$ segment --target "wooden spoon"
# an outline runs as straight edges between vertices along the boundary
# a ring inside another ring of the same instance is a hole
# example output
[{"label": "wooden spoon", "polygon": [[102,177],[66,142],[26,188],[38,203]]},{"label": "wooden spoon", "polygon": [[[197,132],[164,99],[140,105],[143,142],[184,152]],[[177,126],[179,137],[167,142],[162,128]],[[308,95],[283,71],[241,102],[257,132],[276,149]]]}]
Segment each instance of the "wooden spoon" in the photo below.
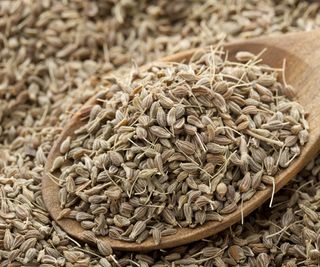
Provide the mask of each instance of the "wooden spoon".
[{"label": "wooden spoon", "polygon": [[[229,58],[233,60],[237,51],[246,50],[257,54],[266,48],[267,50],[262,56],[263,61],[270,66],[281,69],[284,59],[286,59],[286,82],[294,86],[295,99],[302,105],[307,113],[309,113],[308,121],[310,125],[310,136],[309,141],[303,149],[300,156],[286,169],[277,175],[274,190],[277,191],[292,179],[316,154],[320,146],[320,99],[320,30],[317,31],[298,33],[269,37],[259,38],[226,45],[225,47],[229,54]],[[194,229],[184,228],[178,229],[177,234],[171,236],[163,237],[160,245],[156,245],[150,238],[140,244],[114,240],[107,237],[101,237],[101,240],[109,241],[114,249],[130,251],[144,251],[167,248],[185,244],[208,237],[219,232],[236,223],[241,221],[241,217],[247,215],[254,210],[262,205],[265,201],[271,197],[273,188],[269,187],[266,190],[257,192],[249,201],[244,202],[242,209],[240,207],[234,212],[225,216],[222,222],[208,222],[204,225]],[[58,220],[57,217],[61,210],[58,196],[59,186],[49,177],[48,173],[55,158],[60,155],[59,149],[60,145],[68,136],[72,136],[75,129],[79,128],[84,122],[80,120],[83,114],[88,114],[92,105],[96,102],[99,97],[100,93],[89,100],[80,111],[73,116],[52,148],[45,167],[45,175],[42,182],[42,191],[44,202],[52,218],[70,235],[81,240],[84,240],[82,233],[84,231],[76,220],[68,219],[64,219]],[[189,59],[199,49],[193,49],[166,57],[160,60],[178,62]]]}]

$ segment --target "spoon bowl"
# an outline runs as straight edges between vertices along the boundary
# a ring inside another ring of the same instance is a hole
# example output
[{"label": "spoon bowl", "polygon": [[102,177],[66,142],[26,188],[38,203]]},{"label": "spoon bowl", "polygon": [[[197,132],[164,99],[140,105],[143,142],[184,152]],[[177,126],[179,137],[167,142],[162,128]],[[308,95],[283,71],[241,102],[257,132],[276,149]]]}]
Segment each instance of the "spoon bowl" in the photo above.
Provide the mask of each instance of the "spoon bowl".
[{"label": "spoon bowl", "polygon": [[[320,62],[320,31],[313,31],[260,38],[224,45],[225,49],[228,53],[229,59],[234,60],[237,52],[245,50],[257,54],[266,48],[265,52],[261,57],[264,63],[276,68],[281,68],[285,58],[286,62],[286,68],[285,75],[287,83],[294,87],[294,99],[303,106],[308,115],[309,129],[309,142],[302,148],[300,156],[293,161],[288,168],[280,172],[275,178],[275,185],[257,193],[234,212],[223,216],[223,222],[208,222],[203,225],[193,229],[187,228],[178,228],[176,234],[162,238],[160,244],[156,245],[151,238],[140,244],[115,240],[108,237],[98,237],[102,240],[108,241],[114,249],[130,251],[146,251],[174,247],[202,239],[217,233],[240,221],[242,217],[246,216],[261,205],[286,184],[315,156],[320,148],[320,128],[318,124],[320,120],[320,87]],[[75,130],[82,126],[85,122],[81,118],[90,111],[91,107],[95,104],[101,96],[108,98],[111,93],[103,92],[94,96],[72,117],[51,149],[45,168],[45,173],[42,183],[42,193],[44,202],[52,218],[70,235],[84,242],[83,229],[78,221],[71,219],[57,219],[61,211],[58,194],[59,186],[48,175],[55,157],[60,156],[59,148],[61,144],[68,136],[72,136]],[[200,48],[178,53],[161,59],[158,61],[171,62],[188,61],[195,52],[199,51]]]}]

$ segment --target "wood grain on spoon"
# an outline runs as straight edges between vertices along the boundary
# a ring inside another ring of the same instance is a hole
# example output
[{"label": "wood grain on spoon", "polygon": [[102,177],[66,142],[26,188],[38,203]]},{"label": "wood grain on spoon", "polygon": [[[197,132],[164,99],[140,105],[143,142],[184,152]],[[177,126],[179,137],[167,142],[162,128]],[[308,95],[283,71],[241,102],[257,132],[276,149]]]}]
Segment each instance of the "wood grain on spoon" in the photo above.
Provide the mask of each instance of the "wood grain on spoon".
[{"label": "wood grain on spoon", "polygon": [[[314,31],[310,32],[297,33],[256,39],[225,45],[225,49],[229,52],[229,58],[234,59],[235,54],[239,51],[245,50],[257,54],[266,48],[266,52],[262,56],[263,62],[275,68],[281,68],[285,58],[286,62],[286,82],[294,87],[295,98],[304,108],[309,115],[308,120],[310,127],[310,136],[309,141],[303,149],[301,154],[288,168],[281,172],[276,176],[275,191],[277,191],[290,181],[316,154],[320,148],[320,110],[320,31]],[[244,202],[242,209],[240,207],[234,212],[224,216],[223,222],[209,222],[194,229],[184,228],[180,228],[175,235],[163,237],[160,244],[156,245],[150,238],[141,244],[125,242],[111,239],[107,237],[101,237],[102,240],[108,240],[115,249],[131,251],[145,251],[173,247],[189,243],[215,234],[240,221],[242,216],[245,216],[260,206],[271,197],[273,188],[269,186],[266,190],[257,192],[249,201]],[[66,219],[56,220],[61,210],[58,195],[59,187],[46,173],[42,182],[42,191],[44,202],[51,216],[67,233],[76,238],[83,240],[82,232],[84,231],[79,222],[71,219]],[[51,150],[45,168],[47,173],[50,169],[55,158],[60,155],[59,149],[60,145],[67,136],[72,136],[75,130],[85,123],[78,119],[83,115],[82,112],[87,112],[92,104],[96,103],[98,95],[89,100],[79,112],[74,115],[57,140]],[[193,49],[163,58],[161,61],[169,61],[178,62],[189,59],[199,49]]]}]

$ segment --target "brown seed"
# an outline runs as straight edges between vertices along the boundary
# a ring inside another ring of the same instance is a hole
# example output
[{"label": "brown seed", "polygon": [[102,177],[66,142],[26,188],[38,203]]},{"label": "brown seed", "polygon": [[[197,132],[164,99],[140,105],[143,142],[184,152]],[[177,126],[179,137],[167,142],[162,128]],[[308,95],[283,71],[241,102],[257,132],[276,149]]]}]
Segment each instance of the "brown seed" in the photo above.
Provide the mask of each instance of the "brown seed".
[{"label": "brown seed", "polygon": [[230,257],[231,257],[238,263],[242,263],[246,260],[246,256],[244,254],[243,250],[240,246],[236,245],[231,246],[228,250],[228,253]]},{"label": "brown seed", "polygon": [[240,192],[242,193],[246,192],[251,188],[252,182],[251,174],[248,171],[244,176],[242,180],[240,181],[239,188]]},{"label": "brown seed", "polygon": [[195,148],[194,144],[190,143],[191,142],[181,140],[177,140],[176,143],[175,143],[179,150],[188,155],[191,155],[195,153]]}]

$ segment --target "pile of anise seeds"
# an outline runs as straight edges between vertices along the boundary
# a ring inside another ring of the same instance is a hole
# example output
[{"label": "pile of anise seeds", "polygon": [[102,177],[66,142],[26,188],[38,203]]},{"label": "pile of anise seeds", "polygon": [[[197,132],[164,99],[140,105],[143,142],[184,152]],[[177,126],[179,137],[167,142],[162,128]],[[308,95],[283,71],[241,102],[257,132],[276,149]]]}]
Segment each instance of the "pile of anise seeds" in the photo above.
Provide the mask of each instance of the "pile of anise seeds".
[{"label": "pile of anise seeds", "polygon": [[[69,218],[77,220],[85,230],[92,231],[95,235],[108,236],[113,239],[141,243],[151,235],[156,244],[160,244],[162,236],[175,234],[178,226],[194,228],[208,221],[223,221],[223,215],[234,212],[242,203],[250,199],[256,192],[274,184],[275,177],[281,169],[287,168],[300,153],[300,148],[308,141],[308,126],[302,106],[285,96],[292,88],[279,82],[277,70],[263,64],[258,56],[246,51],[237,52],[236,61],[227,60],[223,48],[217,47],[195,53],[189,63],[164,62],[154,63],[147,70],[131,72],[126,83],[113,79],[109,91],[111,97],[92,107],[85,125],[75,131],[75,136],[69,136],[61,145],[60,150],[62,154],[54,160],[51,172],[61,169],[58,179],[60,185],[59,198],[62,210],[58,219]],[[65,161],[72,162],[66,166]]]}]

